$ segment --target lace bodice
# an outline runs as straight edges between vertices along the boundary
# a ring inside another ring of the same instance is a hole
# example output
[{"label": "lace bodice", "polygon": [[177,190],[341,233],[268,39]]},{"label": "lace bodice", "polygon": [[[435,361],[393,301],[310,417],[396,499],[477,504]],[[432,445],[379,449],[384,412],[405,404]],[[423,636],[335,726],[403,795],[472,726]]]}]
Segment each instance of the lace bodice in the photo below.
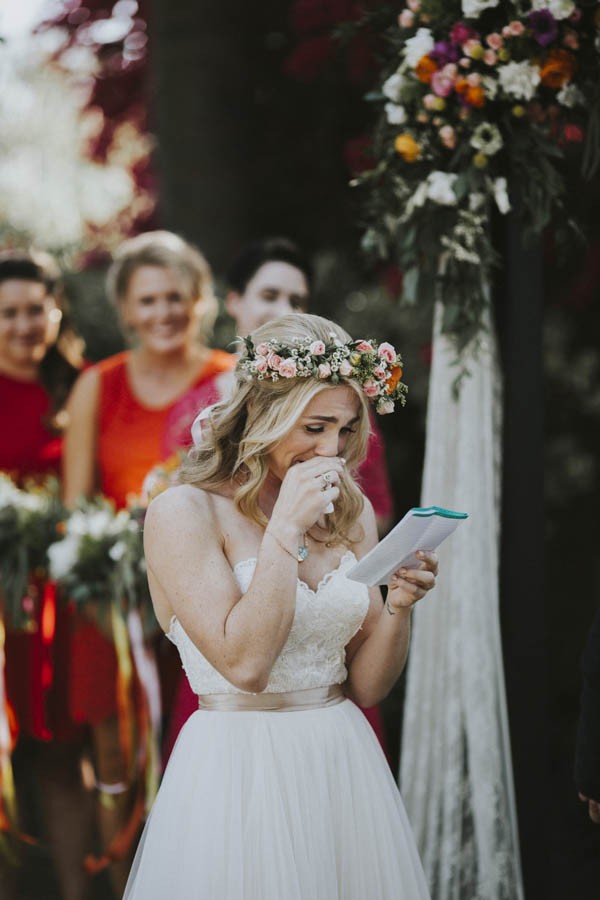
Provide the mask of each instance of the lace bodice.
[{"label": "lace bodice", "polygon": [[[361,626],[367,612],[369,603],[368,588],[347,578],[345,573],[355,561],[355,555],[349,550],[343,556],[337,568],[326,575],[314,592],[304,581],[298,580],[295,615],[288,638],[272,670],[266,691],[272,693],[306,689],[345,682],[347,674],[345,663],[345,646]],[[190,639],[177,619],[173,617],[167,637],[177,646],[184,669],[194,693],[199,694],[240,692],[229,682],[209,663]],[[247,591],[253,576],[256,558],[240,561],[234,568],[234,574],[242,592]]]}]

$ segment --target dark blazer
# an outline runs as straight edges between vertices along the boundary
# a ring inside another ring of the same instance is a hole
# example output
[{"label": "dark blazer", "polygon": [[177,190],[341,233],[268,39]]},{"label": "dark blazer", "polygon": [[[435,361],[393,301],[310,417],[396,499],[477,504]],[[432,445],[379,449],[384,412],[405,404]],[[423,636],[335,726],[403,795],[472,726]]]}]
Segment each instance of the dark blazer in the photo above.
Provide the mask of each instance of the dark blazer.
[{"label": "dark blazer", "polygon": [[582,673],[583,679],[580,715],[577,733],[575,761],[575,781],[577,789],[587,797],[600,802],[600,610],[598,610],[591,628],[582,658]]}]

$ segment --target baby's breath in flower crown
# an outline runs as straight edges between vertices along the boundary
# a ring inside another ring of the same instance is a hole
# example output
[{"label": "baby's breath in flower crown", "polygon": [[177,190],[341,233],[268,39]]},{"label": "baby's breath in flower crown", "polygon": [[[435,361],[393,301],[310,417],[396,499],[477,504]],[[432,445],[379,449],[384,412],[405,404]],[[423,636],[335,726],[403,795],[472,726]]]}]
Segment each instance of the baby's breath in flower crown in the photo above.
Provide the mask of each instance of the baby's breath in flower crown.
[{"label": "baby's breath in flower crown", "polygon": [[255,345],[251,337],[244,338],[245,352],[237,364],[238,371],[258,380],[272,380],[311,377],[337,384],[346,379],[353,379],[361,385],[365,395],[374,401],[376,410],[380,415],[394,412],[396,400],[403,406],[406,400],[407,387],[402,381],[402,361],[392,344],[385,342],[379,343],[375,340],[355,340],[343,343],[331,332],[329,342],[299,338],[290,343],[268,340]]}]

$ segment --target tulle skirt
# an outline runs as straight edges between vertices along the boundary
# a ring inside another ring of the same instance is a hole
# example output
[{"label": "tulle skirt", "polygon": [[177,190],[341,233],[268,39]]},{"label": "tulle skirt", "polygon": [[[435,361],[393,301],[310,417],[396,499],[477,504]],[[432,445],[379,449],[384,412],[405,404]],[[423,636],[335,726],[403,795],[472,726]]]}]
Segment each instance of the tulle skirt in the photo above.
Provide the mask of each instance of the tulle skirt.
[{"label": "tulle skirt", "polygon": [[374,731],[353,703],[346,701],[324,708],[278,712],[202,710],[191,715],[179,736],[140,842],[123,900],[370,900],[429,900],[428,888],[399,793]]}]

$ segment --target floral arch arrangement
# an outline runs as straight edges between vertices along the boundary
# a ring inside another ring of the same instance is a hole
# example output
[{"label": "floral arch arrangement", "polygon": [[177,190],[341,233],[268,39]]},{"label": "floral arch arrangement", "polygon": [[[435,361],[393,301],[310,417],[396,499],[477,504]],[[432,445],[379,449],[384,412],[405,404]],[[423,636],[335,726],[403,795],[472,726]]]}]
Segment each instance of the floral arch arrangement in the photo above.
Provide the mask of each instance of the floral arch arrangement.
[{"label": "floral arch arrangement", "polygon": [[600,163],[600,5],[594,0],[506,0],[407,0],[405,9],[378,6],[366,12],[361,25],[380,32],[384,22],[383,60],[380,87],[367,96],[381,108],[373,140],[374,167],[354,179],[367,193],[367,225],[362,243],[369,253],[396,261],[404,272],[403,299],[414,302],[441,280],[445,331],[456,338],[460,349],[479,330],[487,300],[491,270],[497,260],[491,233],[492,215],[505,215],[513,208],[523,223],[524,233],[540,234],[559,212],[562,225],[569,220],[568,161],[576,155],[584,178],[591,178]]}]

